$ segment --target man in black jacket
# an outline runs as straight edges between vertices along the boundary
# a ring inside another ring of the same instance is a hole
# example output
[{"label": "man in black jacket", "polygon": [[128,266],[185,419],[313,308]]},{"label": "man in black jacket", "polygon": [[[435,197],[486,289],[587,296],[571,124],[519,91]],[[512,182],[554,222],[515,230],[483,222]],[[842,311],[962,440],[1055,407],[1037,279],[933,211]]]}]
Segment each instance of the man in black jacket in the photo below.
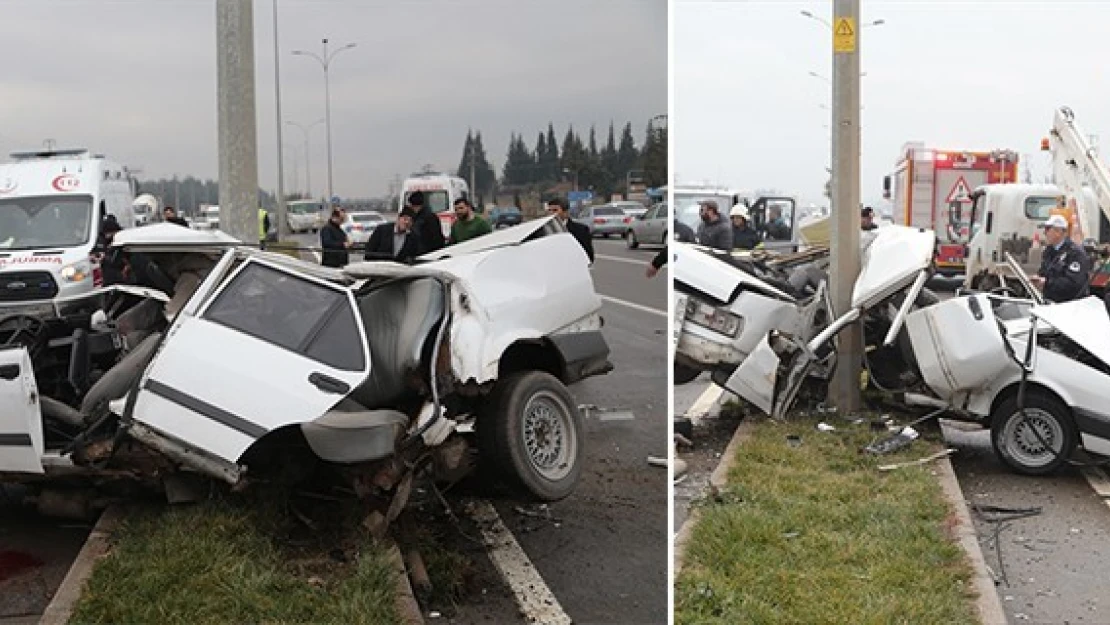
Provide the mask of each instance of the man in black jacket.
[{"label": "man in black jacket", "polygon": [[173,223],[188,228],[189,226],[188,222],[184,219],[178,216],[175,208],[171,206],[166,206],[163,210],[163,218],[166,223]]},{"label": "man in black jacket", "polygon": [[321,260],[322,266],[339,268],[345,266],[348,262],[351,243],[341,225],[346,217],[341,208],[334,208],[328,222],[320,231],[320,243],[323,250]]},{"label": "man in black jacket", "polygon": [[594,251],[592,243],[592,236],[587,226],[576,222],[570,219],[569,210],[569,205],[565,199],[558,197],[550,200],[546,203],[547,212],[554,215],[564,226],[567,230],[578,242],[584,250],[591,264],[594,262]]},{"label": "man in black jacket", "polygon": [[439,250],[445,246],[445,241],[440,220],[432,210],[424,204],[424,194],[420,191],[415,191],[409,195],[407,203],[413,217],[413,231],[416,235],[420,243],[420,248],[423,253]]},{"label": "man in black jacket", "polygon": [[422,253],[417,235],[413,230],[414,214],[407,208],[401,211],[395,224],[383,224],[375,228],[366,245],[364,259],[368,261],[379,260],[392,260],[400,262],[411,263],[413,259]]}]

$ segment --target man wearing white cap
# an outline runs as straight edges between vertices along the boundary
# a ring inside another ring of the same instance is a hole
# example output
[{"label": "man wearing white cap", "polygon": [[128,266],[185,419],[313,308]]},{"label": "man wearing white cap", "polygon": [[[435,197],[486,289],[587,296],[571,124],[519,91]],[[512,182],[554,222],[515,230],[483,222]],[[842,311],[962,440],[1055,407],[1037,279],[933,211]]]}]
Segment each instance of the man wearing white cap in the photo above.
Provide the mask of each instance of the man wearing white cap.
[{"label": "man wearing white cap", "polygon": [[1082,247],[1076,244],[1067,236],[1068,222],[1062,215],[1051,215],[1044,225],[1046,245],[1038,275],[1030,278],[1034,285],[1040,288],[1045,299],[1052,302],[1061,303],[1086,297],[1089,293],[1088,285],[1091,266],[1090,260]]}]

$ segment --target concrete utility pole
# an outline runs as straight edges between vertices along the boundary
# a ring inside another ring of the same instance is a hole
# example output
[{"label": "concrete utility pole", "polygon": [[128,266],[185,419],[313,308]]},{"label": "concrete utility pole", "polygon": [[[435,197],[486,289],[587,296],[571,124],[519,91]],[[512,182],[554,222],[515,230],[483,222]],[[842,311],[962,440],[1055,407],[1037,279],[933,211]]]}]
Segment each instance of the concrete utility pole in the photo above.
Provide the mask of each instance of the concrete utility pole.
[{"label": "concrete utility pole", "polygon": [[217,0],[217,42],[218,64],[220,225],[221,230],[247,244],[257,244],[259,240],[257,211],[259,206],[258,196],[253,23],[252,0]]},{"label": "concrete utility pole", "polygon": [[[851,309],[853,288],[860,271],[860,92],[859,32],[860,0],[834,0],[833,38],[832,182],[831,277],[831,293],[837,316]],[[842,412],[859,410],[860,404],[860,376],[863,347],[859,324],[852,324],[843,330],[838,337],[837,363],[829,389],[828,402]]]},{"label": "concrete utility pole", "polygon": [[278,38],[278,13],[277,0],[273,0],[274,46],[276,119],[277,135],[276,133],[277,155],[277,226],[278,241],[288,237],[289,233],[286,202],[284,196],[284,184],[282,124],[281,94],[280,83],[280,58]]}]

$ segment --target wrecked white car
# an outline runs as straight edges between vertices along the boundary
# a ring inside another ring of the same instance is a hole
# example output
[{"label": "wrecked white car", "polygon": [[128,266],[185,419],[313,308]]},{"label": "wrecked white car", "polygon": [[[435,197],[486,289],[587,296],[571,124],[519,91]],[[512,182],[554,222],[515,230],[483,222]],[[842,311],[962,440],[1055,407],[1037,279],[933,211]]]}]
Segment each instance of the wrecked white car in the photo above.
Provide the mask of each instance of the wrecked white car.
[{"label": "wrecked white car", "polygon": [[581,247],[554,220],[540,219],[440,251],[411,265],[377,262],[352,264],[340,271],[240,245],[219,231],[197,232],[164,223],[119,233],[113,245],[152,264],[174,285],[171,293],[108,288],[83,312],[49,320],[23,316],[0,319],[0,479],[57,475],[136,474],[156,478],[186,470],[240,486],[256,476],[310,472],[322,464],[351,479],[361,495],[406,495],[414,472],[430,466],[438,478],[454,479],[471,469],[473,449],[529,494],[544,501],[570,495],[579,479],[584,447],[581,416],[566,385],[611,370],[599,312],[601,307]]},{"label": "wrecked white car", "polygon": [[[895,226],[877,230],[865,245],[862,270],[853,290],[852,309],[833,314],[820,288],[807,300],[794,297],[739,269],[719,262],[712,273],[698,269],[703,259],[683,265],[688,256],[702,253],[688,249],[679,252],[674,267],[678,305],[682,312],[676,345],[676,362],[714,371],[717,383],[773,416],[783,417],[804,387],[826,382],[835,364],[834,336],[848,324],[861,323],[866,346],[864,362],[871,384],[909,404],[944,409],[948,416],[977,422],[991,430],[993,446],[1001,459],[1015,471],[1028,474],[1049,473],[1070,460],[1080,446],[1090,453],[1110,456],[1110,410],[1103,398],[1110,393],[1110,317],[1103,302],[1095,297],[1060,305],[981,293],[969,293],[941,302],[923,289],[931,271],[933,233]],[[1018,265],[1014,272],[1032,289]]]}]

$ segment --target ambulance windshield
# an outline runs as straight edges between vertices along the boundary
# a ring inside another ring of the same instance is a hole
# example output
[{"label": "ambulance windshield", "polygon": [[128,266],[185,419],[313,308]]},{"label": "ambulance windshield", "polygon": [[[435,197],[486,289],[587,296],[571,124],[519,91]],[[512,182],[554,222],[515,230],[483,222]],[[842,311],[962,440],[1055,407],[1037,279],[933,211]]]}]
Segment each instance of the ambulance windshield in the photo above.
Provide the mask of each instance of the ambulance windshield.
[{"label": "ambulance windshield", "polygon": [[63,197],[27,197],[0,199],[0,250],[10,251],[73,247],[88,243],[91,235],[92,198],[88,196],[67,196]]}]

